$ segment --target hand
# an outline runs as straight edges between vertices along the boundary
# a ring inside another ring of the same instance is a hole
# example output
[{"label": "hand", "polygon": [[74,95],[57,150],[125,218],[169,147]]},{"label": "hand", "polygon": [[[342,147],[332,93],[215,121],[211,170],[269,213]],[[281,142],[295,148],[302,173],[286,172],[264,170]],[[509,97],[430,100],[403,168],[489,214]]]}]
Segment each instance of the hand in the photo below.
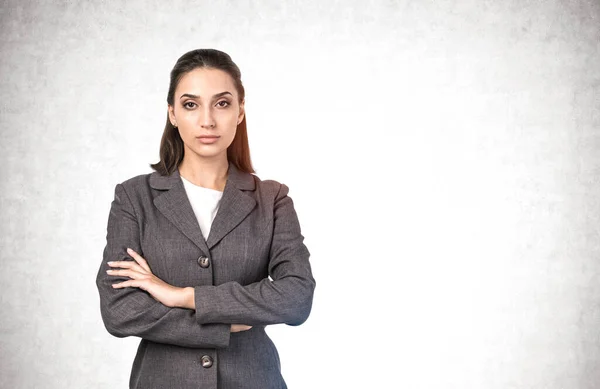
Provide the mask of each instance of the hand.
[{"label": "hand", "polygon": [[240,332],[248,330],[252,328],[252,326],[245,325],[241,324],[232,324],[231,327],[230,332],[234,333],[236,332]]},{"label": "hand", "polygon": [[133,250],[128,248],[127,252],[133,257],[134,261],[120,261],[108,262],[109,266],[122,269],[115,269],[107,270],[108,274],[114,276],[126,276],[132,279],[116,284],[112,284],[113,288],[137,287],[148,292],[158,301],[168,307],[178,307],[182,305],[183,289],[171,285],[158,278],[152,273],[146,260]]}]

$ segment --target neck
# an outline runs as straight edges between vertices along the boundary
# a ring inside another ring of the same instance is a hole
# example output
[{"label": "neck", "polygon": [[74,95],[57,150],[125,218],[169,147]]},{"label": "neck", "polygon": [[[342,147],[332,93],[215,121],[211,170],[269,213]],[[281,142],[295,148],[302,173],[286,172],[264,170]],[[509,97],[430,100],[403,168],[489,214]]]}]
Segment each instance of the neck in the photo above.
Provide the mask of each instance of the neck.
[{"label": "neck", "polygon": [[184,159],[178,167],[180,175],[182,177],[196,185],[207,188],[216,190],[223,191],[227,180],[229,165],[225,155],[225,158],[203,161],[196,161],[192,162],[188,160]]}]

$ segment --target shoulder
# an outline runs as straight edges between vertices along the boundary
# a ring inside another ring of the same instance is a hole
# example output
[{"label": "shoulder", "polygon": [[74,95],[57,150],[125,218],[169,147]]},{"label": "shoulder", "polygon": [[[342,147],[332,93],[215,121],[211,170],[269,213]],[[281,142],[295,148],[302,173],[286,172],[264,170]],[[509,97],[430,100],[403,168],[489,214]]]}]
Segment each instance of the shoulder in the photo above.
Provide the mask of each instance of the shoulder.
[{"label": "shoulder", "polygon": [[144,187],[149,186],[149,180],[152,173],[147,173],[143,174],[140,174],[127,179],[117,184],[117,186],[122,186],[126,190],[135,190]]},{"label": "shoulder", "polygon": [[256,189],[261,196],[266,196],[275,200],[276,201],[288,195],[289,191],[289,187],[285,184],[277,180],[273,179],[261,179],[255,174],[253,174],[254,180],[256,185]]},{"label": "shoulder", "polygon": [[117,183],[114,190],[115,192],[115,196],[119,197],[120,195],[125,194],[129,201],[134,202],[142,200],[144,198],[152,198],[149,181],[152,173],[146,173],[134,176]]}]

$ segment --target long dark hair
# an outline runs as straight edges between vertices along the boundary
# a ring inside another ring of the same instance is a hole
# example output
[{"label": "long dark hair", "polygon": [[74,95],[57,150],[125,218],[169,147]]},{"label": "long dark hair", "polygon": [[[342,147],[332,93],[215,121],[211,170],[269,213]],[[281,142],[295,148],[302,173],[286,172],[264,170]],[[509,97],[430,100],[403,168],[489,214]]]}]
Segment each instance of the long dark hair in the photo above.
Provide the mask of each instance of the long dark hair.
[{"label": "long dark hair", "polygon": [[[183,76],[194,69],[201,68],[208,68],[217,69],[227,72],[232,78],[239,97],[239,104],[245,99],[245,91],[241,79],[241,73],[238,67],[227,53],[214,49],[196,49],[186,53],[178,59],[170,74],[170,81],[167,102],[174,107],[174,94],[177,86]],[[177,128],[172,126],[167,112],[167,118],[160,146],[160,162],[150,165],[150,167],[164,176],[171,174],[180,164],[184,156],[184,145]],[[243,120],[238,124],[235,137],[227,150],[228,161],[232,163],[241,171],[249,173],[255,173],[251,163],[246,124],[246,114],[244,114]]]}]

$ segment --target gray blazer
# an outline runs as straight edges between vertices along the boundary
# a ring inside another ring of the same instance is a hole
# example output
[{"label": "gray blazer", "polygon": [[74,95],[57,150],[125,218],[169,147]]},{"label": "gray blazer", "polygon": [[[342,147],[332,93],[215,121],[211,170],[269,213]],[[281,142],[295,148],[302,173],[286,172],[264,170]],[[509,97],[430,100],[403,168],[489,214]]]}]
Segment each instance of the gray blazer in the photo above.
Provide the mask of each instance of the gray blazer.
[{"label": "gray blazer", "polygon": [[[255,175],[242,172],[230,163],[228,176],[220,204],[208,237],[204,239],[177,169],[169,176],[162,176],[156,172],[137,176],[117,184],[108,219],[106,244],[96,282],[99,291],[101,315],[107,331],[117,337],[137,336],[141,339],[131,372],[130,388],[189,388],[250,389],[287,388],[280,371],[280,362],[277,350],[265,331],[265,325],[284,323],[294,326],[302,324],[310,314],[315,284],[309,261],[309,251],[304,244],[298,219],[286,185],[273,180],[261,180]],[[155,275],[170,284],[180,287],[195,287],[195,310],[167,307],[139,288],[112,289],[111,285],[128,277],[107,276],[108,261],[133,260],[125,251],[129,246],[146,259]],[[230,334],[230,324],[253,325],[251,330]]]}]

